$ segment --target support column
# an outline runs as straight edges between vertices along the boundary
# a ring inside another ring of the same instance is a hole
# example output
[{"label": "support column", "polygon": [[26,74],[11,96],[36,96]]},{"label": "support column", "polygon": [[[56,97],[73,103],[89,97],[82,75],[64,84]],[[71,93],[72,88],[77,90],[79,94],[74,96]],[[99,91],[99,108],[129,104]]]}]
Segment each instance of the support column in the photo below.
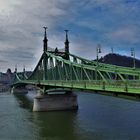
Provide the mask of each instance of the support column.
[{"label": "support column", "polygon": [[34,100],[33,111],[54,111],[58,110],[56,111],[69,110],[77,110],[78,108],[77,97],[76,93],[75,95],[72,91],[66,92],[68,91],[62,91],[66,93],[58,93],[61,91],[56,90],[57,93],[55,94],[50,93],[43,95],[40,94],[35,97]]},{"label": "support column", "polygon": [[[78,95],[74,94],[71,90],[57,90],[49,92],[46,91],[46,85],[45,87],[44,85],[42,93],[39,89],[37,96],[34,98],[33,111],[45,111],[62,110],[76,110],[78,109],[77,96]],[[44,42],[44,46],[43,63],[43,79],[44,81],[48,80],[47,71],[48,60],[48,56],[46,55],[47,47],[47,38],[46,31],[47,27],[44,27],[45,31]],[[67,58],[65,59],[69,59],[69,45],[67,33],[68,32],[66,29],[66,36],[65,49]]]},{"label": "support column", "polygon": [[11,93],[13,94],[24,95],[28,93],[28,91],[26,87],[24,86],[18,86],[20,87],[13,86],[11,89]]}]

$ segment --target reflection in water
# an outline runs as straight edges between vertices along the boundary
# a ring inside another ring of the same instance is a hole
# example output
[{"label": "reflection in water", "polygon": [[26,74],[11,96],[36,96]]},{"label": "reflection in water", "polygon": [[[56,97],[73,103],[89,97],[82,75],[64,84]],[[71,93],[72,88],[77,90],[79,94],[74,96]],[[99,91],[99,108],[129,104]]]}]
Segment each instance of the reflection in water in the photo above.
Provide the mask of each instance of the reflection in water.
[{"label": "reflection in water", "polygon": [[55,140],[75,140],[77,139],[74,131],[75,123],[74,121],[76,116],[76,112],[64,111],[66,112],[61,111],[59,112],[50,112],[40,113],[34,112],[33,115],[33,119],[34,123],[36,123],[40,128],[40,136],[43,138]]},{"label": "reflection in water", "polygon": [[33,102],[30,98],[29,99],[27,95],[15,94],[14,95],[18,102],[20,107],[24,108],[29,109],[31,110],[32,108]]},{"label": "reflection in water", "polygon": [[[49,112],[32,112],[32,118],[29,118],[29,122],[30,121],[34,124],[39,128],[39,139],[43,139],[62,140],[73,140],[77,139],[74,131],[75,121],[76,120],[75,118],[77,114],[77,111],[57,111],[51,112],[51,111]],[[33,102],[33,95],[31,100],[31,95],[14,95],[16,98],[18,102],[20,107],[25,108],[31,110],[32,110]]]}]

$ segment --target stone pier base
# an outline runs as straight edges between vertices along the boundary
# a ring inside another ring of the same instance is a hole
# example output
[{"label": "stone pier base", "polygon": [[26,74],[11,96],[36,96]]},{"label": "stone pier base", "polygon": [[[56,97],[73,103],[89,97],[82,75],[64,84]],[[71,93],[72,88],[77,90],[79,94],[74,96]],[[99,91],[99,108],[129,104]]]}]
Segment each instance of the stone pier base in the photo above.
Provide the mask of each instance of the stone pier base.
[{"label": "stone pier base", "polygon": [[64,110],[76,110],[78,109],[77,96],[77,95],[73,93],[68,93],[70,94],[50,94],[42,95],[38,95],[34,98],[33,111],[49,111]]},{"label": "stone pier base", "polygon": [[11,92],[13,94],[21,94],[21,95],[29,93],[28,92],[28,90],[24,87],[12,87]]}]

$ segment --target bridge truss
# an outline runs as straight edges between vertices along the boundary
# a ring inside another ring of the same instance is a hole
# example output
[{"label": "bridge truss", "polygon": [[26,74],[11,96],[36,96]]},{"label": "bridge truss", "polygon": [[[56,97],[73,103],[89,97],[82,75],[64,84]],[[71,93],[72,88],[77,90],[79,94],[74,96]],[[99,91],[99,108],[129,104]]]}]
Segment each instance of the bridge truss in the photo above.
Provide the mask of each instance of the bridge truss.
[{"label": "bridge truss", "polygon": [[51,52],[45,51],[42,55],[37,65],[31,75],[28,77],[23,76],[23,74],[18,74],[17,72],[16,76],[15,85],[26,84],[31,84],[36,85],[40,87],[45,90],[49,89],[50,88],[66,88],[75,89],[90,90],[99,91],[114,92],[127,93],[136,94],[140,94],[140,69],[117,66],[108,64],[100,63],[98,62],[85,59],[72,54],[68,53],[69,59],[65,59],[65,53],[56,52]]},{"label": "bridge truss", "polygon": [[85,59],[81,57],[79,57],[70,53],[69,52],[68,30],[64,30],[66,31],[66,35],[65,46],[64,50],[52,49],[49,48],[47,42],[48,42],[47,35],[46,31],[47,27],[44,27],[45,31],[43,43],[44,51],[37,65],[32,73],[28,78],[26,75],[24,70],[24,73],[18,73],[16,72],[14,81],[13,86],[17,86],[29,84],[35,85],[41,88],[43,90],[44,94],[46,90],[50,88],[64,88],[77,89],[88,90],[101,91],[117,93],[117,92],[125,94],[138,95],[140,94],[140,69],[136,68],[131,68],[112,65],[108,64],[100,63],[96,61],[93,61]]}]

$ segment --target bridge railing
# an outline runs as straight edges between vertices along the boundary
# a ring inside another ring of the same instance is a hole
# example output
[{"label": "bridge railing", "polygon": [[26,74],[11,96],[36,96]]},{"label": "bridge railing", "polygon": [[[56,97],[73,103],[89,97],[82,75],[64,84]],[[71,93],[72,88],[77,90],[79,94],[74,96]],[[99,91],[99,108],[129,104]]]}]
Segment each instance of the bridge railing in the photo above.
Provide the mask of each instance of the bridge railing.
[{"label": "bridge railing", "polygon": [[[140,68],[134,68],[128,67],[120,66],[109,64],[98,62],[98,66],[100,67],[108,68],[112,69],[116,69],[117,67],[117,69],[129,71],[129,70],[132,71],[132,70],[136,71],[140,71]],[[70,56],[76,59],[78,59],[82,62],[83,62],[88,65],[90,65],[97,66],[97,61],[89,60],[75,55],[71,54],[69,54]]]},{"label": "bridge railing", "polygon": [[49,86],[61,87],[68,88],[72,88],[92,90],[99,90],[110,91],[123,92],[127,92],[131,91],[132,92],[136,92],[133,90],[139,90],[138,92],[140,93],[140,82],[138,81],[125,82],[119,81],[115,81],[115,80],[111,82],[111,81],[107,83],[103,82],[105,81],[100,80],[94,81],[96,80],[92,81],[85,81],[87,80],[79,81],[61,81],[52,80],[48,81],[41,81],[41,83]]},{"label": "bridge railing", "polygon": [[123,82],[120,80],[114,80],[107,82],[105,82],[101,80],[94,80],[90,81],[84,80],[80,81],[72,80],[23,80],[18,82],[21,84],[32,84],[38,86],[43,86],[57,88],[66,88],[75,89],[88,90],[101,91],[105,91],[118,92],[140,94],[140,81],[135,80],[131,80],[129,81]]}]

